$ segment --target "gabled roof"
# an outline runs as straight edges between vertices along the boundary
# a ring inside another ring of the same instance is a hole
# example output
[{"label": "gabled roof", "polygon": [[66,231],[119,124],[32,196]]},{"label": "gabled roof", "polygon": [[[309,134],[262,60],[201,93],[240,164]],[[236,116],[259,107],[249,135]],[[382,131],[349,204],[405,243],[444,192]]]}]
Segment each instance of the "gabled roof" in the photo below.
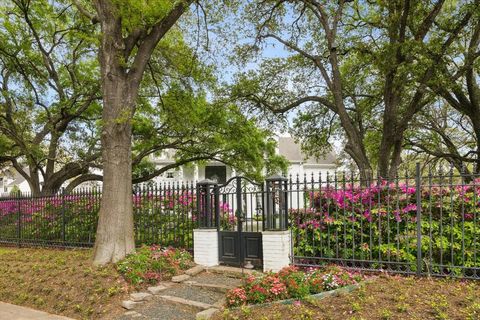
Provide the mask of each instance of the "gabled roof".
[{"label": "gabled roof", "polygon": [[16,172],[13,178],[13,181],[8,184],[7,187],[12,187],[17,185],[17,186],[26,180],[24,177],[17,172],[15,171]]},{"label": "gabled roof", "polygon": [[298,163],[309,164],[330,165],[334,165],[336,162],[336,157],[333,152],[329,152],[328,154],[321,158],[316,159],[308,157],[302,152],[300,144],[297,144],[292,137],[278,137],[278,144],[279,154],[285,157],[289,162]]},{"label": "gabled roof", "polygon": [[0,171],[0,176],[6,177],[13,180],[6,185],[8,187],[12,187],[21,183],[25,181],[25,178],[16,170],[10,167],[11,168],[6,169],[1,172]]}]

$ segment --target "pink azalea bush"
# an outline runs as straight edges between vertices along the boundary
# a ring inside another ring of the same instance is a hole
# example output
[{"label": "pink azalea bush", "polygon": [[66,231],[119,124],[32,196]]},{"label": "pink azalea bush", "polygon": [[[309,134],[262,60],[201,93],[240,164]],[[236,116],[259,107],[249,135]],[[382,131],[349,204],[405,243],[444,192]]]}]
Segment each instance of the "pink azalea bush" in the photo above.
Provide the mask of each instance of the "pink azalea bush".
[{"label": "pink azalea bush", "polygon": [[[13,239],[17,237],[19,223],[21,228],[21,237],[26,240],[63,241],[89,244],[93,244],[100,205],[101,194],[91,192],[80,192],[74,195],[62,195],[33,198],[10,198],[0,199],[0,235],[4,238]],[[141,190],[136,190],[132,198],[136,231],[137,243],[146,244],[158,243],[183,247],[191,245],[193,238],[193,230],[197,223],[197,201],[195,192],[179,188],[170,190],[159,190],[151,188],[145,188]],[[236,218],[228,204],[221,204],[223,221],[226,228],[231,229],[236,223]],[[65,231],[65,238],[61,235]]]},{"label": "pink azalea bush", "polygon": [[256,304],[291,298],[300,299],[309,295],[331,290],[358,283],[364,278],[362,275],[346,271],[333,265],[323,269],[315,269],[301,270],[295,266],[290,266],[283,269],[277,273],[270,272],[265,274],[255,276],[251,275],[246,278],[245,284],[240,287],[228,291],[226,297],[226,305],[229,307],[236,307],[248,304]]},{"label": "pink azalea bush", "polygon": [[[381,180],[370,185],[364,186],[347,184],[338,186],[327,185],[316,191],[305,190],[306,207],[290,211],[290,218],[296,240],[296,256],[356,259],[378,259],[384,261],[406,262],[409,270],[415,270],[417,214],[416,188],[413,180],[393,183],[385,180]],[[424,257],[431,254],[431,266],[434,271],[442,271],[438,265],[448,266],[463,265],[480,267],[480,255],[476,255],[475,239],[480,239],[479,217],[480,209],[480,179],[467,184],[460,185],[450,184],[445,180],[441,186],[434,183],[423,185],[421,190],[422,234],[422,249]]]}]

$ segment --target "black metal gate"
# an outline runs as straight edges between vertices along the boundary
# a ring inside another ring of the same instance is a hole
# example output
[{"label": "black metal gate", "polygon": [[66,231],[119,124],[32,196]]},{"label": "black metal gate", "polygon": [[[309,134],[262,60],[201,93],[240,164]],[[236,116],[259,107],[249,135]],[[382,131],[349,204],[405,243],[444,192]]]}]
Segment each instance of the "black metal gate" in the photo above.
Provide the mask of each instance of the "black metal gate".
[{"label": "black metal gate", "polygon": [[229,179],[224,185],[219,185],[216,191],[217,194],[215,208],[217,226],[219,233],[219,259],[221,263],[234,266],[243,266],[249,262],[257,267],[262,267],[263,252],[262,251],[262,232],[265,227],[265,214],[264,209],[265,199],[264,186],[244,177],[236,177]]}]

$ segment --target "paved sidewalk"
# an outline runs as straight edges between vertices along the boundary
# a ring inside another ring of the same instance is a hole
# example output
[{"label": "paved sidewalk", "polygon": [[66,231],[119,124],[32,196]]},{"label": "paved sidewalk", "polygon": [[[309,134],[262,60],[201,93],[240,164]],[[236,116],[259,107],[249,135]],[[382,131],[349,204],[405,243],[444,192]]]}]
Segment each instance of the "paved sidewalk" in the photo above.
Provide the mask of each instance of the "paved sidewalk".
[{"label": "paved sidewalk", "polygon": [[18,306],[2,302],[0,302],[0,320],[74,320],[69,318],[61,316],[54,315],[44,312],[36,310],[29,308]]}]

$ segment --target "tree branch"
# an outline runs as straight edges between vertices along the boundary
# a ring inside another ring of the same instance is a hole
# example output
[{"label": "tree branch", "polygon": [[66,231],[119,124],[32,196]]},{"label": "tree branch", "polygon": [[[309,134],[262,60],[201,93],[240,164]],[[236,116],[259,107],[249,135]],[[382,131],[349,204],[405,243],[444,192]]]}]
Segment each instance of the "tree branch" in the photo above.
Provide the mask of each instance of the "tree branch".
[{"label": "tree branch", "polygon": [[93,24],[95,24],[99,22],[98,16],[89,12],[86,8],[82,6],[78,0],[72,0],[73,3],[80,13],[90,20]]},{"label": "tree branch", "polygon": [[134,82],[139,85],[143,74],[150,57],[158,43],[177,21],[187,9],[194,0],[186,0],[182,1],[179,1],[171,11],[161,21],[154,25],[151,31],[144,37],[140,43],[131,68],[128,73]]}]

